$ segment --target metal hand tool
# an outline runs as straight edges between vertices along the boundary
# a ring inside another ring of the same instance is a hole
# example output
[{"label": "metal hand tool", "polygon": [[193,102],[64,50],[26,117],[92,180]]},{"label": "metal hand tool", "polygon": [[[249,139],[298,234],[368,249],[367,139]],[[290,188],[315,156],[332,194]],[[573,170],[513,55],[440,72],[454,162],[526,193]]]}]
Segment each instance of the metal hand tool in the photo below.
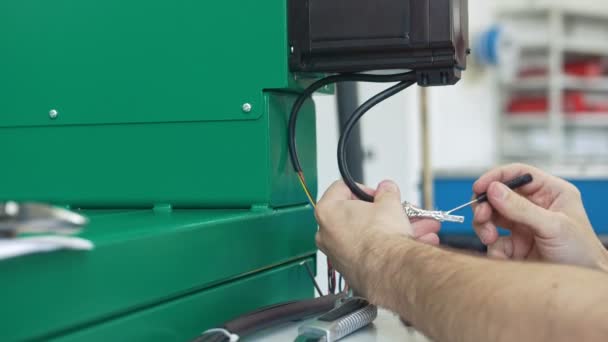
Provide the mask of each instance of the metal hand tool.
[{"label": "metal hand tool", "polygon": [[[513,190],[521,187],[531,183],[533,179],[532,175],[528,173],[523,175],[504,183],[508,187]],[[486,202],[488,200],[487,193],[483,193],[473,200],[469,202],[459,206],[446,212],[448,215],[452,213],[467,207],[473,204]]]},{"label": "metal hand tool", "polygon": [[[448,211],[439,211],[425,210],[417,207],[407,202],[402,203],[406,215],[410,218],[431,219],[441,222],[449,222],[464,223],[465,218],[462,216],[451,215],[455,212],[476,203],[482,203],[488,200],[487,193],[483,193],[473,200]],[[526,185],[532,182],[533,178],[531,174],[525,174],[503,184],[512,189],[516,189]]]},{"label": "metal hand tool", "polygon": [[62,208],[40,203],[19,203],[10,201],[8,202],[0,203],[0,237],[13,237],[22,233],[33,233],[72,234],[77,233],[84,226],[88,223],[88,219],[84,216],[69,210]]},{"label": "metal hand tool", "polygon": [[377,316],[377,307],[371,304],[365,299],[357,297],[347,298],[334,309],[312,321],[306,323],[299,328],[299,335],[295,342],[330,342],[337,341],[350,334],[357,331],[373,322]]}]

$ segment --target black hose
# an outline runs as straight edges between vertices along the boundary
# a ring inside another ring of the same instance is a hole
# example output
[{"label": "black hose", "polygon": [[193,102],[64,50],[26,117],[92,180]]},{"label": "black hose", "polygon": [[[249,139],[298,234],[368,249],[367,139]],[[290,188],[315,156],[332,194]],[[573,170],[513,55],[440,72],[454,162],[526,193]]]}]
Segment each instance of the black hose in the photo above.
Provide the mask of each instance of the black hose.
[{"label": "black hose", "polygon": [[[283,324],[289,322],[298,321],[330,311],[335,307],[338,295],[328,295],[319,298],[283,303],[264,308],[244,315],[234,320],[225,323],[222,328],[241,337],[247,336],[262,330]],[[219,333],[210,333],[201,335],[190,342],[228,342],[229,340],[225,334]]]}]

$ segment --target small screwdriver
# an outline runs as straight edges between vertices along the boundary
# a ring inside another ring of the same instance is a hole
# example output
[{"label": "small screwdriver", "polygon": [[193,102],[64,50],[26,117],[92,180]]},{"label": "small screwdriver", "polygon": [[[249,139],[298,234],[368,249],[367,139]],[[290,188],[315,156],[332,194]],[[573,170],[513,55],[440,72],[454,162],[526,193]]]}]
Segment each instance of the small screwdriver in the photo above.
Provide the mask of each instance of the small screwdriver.
[{"label": "small screwdriver", "polygon": [[[508,187],[513,190],[529,184],[534,180],[531,174],[527,173],[514,179],[504,183]],[[450,214],[457,211],[476,203],[482,203],[488,201],[487,193],[483,193],[473,200],[467,203],[457,207],[445,213]]]}]

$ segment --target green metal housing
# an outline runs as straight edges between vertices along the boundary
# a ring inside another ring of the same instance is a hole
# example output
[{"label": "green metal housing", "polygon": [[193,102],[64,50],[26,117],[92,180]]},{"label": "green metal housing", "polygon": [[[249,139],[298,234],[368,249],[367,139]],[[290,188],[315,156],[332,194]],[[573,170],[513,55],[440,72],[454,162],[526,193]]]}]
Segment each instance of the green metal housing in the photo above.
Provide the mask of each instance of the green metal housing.
[{"label": "green metal housing", "polygon": [[[92,208],[145,207],[160,203],[189,208],[229,208],[265,204],[280,206],[301,203],[305,200],[286,159],[286,116],[298,85],[288,70],[286,0],[254,1],[250,0],[209,2],[196,0],[159,1],[130,0],[84,1],[7,0],[0,2],[0,106],[0,146],[12,146],[2,151],[12,165],[4,169],[0,183],[0,199],[30,200],[35,199]],[[313,185],[315,172],[313,108],[310,103],[302,115],[301,152]],[[244,104],[251,105],[251,111],[243,111]],[[58,113],[54,119],[48,114],[54,110]]]},{"label": "green metal housing", "polygon": [[[131,211],[90,211],[91,224],[82,235],[95,243],[96,249],[90,252],[60,252],[30,256],[0,262],[2,303],[0,313],[6,327],[0,333],[1,341],[42,340],[70,336],[82,336],[104,336],[95,332],[96,327],[117,325],[125,328],[112,334],[150,338],[160,341],[182,341],[205,329],[258,307],[296,298],[313,297],[313,290],[304,267],[298,264],[303,260],[314,260],[316,249],[314,244],[315,222],[307,205],[285,209],[252,211],[244,210],[183,210],[167,212],[149,210]],[[265,282],[265,276],[257,277],[257,273],[270,271],[279,266],[290,269],[287,275],[277,275]],[[155,316],[148,329],[139,330],[129,326],[131,322],[140,327],[150,315]],[[236,293],[230,290],[222,290],[224,286],[241,289]],[[181,337],[177,339],[165,339],[165,334]],[[201,307],[191,308],[199,301]],[[176,309],[181,315],[173,316]]]},{"label": "green metal housing", "polygon": [[[158,204],[168,204],[176,208],[245,208],[257,205],[280,207],[303,203],[306,199],[291,168],[287,154],[287,114],[295,95],[288,93],[266,93],[264,114],[256,120],[212,121],[144,124],[70,125],[0,128],[0,146],[10,146],[5,155],[10,161],[10,167],[3,167],[0,182],[0,200],[36,200],[70,205],[76,208],[150,208]],[[313,186],[316,174],[314,120],[313,106],[309,103],[302,113],[299,135],[301,142],[300,153]]]},{"label": "green metal housing", "polygon": [[[269,304],[314,296],[312,285],[301,262],[314,263],[316,222],[287,157],[287,119],[292,104],[307,81],[288,72],[286,0],[208,2],[197,0],[154,1],[8,0],[0,2],[0,144],[5,162],[0,171],[0,200],[39,201],[67,206],[90,217],[91,223],[81,235],[95,243],[93,252],[62,251],[0,261],[0,315],[3,319],[2,341],[58,340],[63,341],[184,341],[224,321]],[[310,185],[316,193],[315,105],[310,101],[304,106],[298,128],[299,151]]]}]

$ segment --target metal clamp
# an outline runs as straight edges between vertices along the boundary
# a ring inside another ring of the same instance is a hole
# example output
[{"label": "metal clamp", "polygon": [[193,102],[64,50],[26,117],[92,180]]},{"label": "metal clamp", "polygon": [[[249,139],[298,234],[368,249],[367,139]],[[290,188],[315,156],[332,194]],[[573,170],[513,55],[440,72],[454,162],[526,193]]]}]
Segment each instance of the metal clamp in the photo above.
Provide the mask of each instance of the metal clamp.
[{"label": "metal clamp", "polygon": [[88,219],[82,215],[66,209],[45,204],[39,203],[19,203],[10,201],[8,202],[0,203],[0,236],[11,237],[24,233],[46,233],[67,235],[77,233],[88,223]]}]

